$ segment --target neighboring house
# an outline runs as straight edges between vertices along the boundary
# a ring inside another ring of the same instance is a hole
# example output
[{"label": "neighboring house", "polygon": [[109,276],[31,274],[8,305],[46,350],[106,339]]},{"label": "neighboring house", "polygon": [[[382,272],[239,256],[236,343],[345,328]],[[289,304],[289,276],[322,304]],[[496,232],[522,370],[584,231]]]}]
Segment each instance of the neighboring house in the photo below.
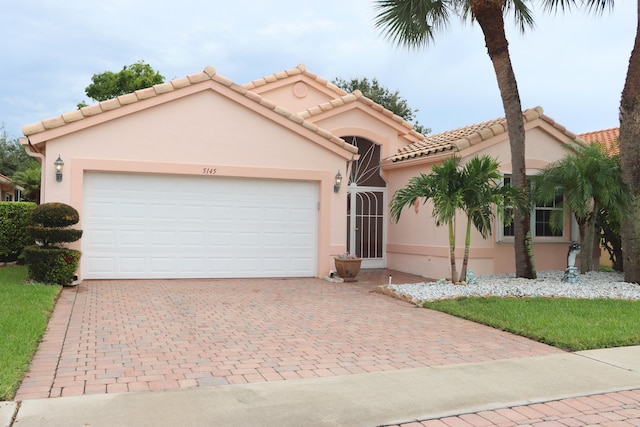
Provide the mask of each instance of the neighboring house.
[{"label": "neighboring house", "polygon": [[[79,211],[84,235],[78,247],[83,253],[79,277],[86,279],[145,278],[287,277],[324,277],[333,267],[332,257],[348,250],[364,257],[363,268],[386,267],[433,277],[448,276],[447,230],[436,228],[429,208],[404,213],[398,224],[390,224],[387,203],[393,192],[446,156],[457,154],[464,159],[483,152],[500,158],[506,178],[510,172],[508,140],[503,118],[426,138],[413,130],[411,124],[357,92],[350,94],[300,66],[240,86],[208,67],[204,71],[23,127],[25,150],[43,163],[42,203],[56,201],[70,204]],[[527,169],[533,173],[565,154],[562,145],[576,138],[536,108],[525,112],[527,139]],[[472,244],[470,267],[478,273],[514,272],[514,259],[509,228],[500,227],[487,241],[475,236]],[[561,236],[547,236],[549,206],[536,209],[534,248],[538,270],[565,268],[568,243],[575,237],[568,222]],[[62,176],[57,181],[54,161],[63,160]],[[335,181],[338,175],[345,178],[339,186]],[[462,232],[459,245],[462,257]]]},{"label": "neighboring house", "polygon": [[610,128],[610,129],[595,131],[578,135],[578,137],[590,144],[595,143],[600,143],[604,152],[611,156],[620,154],[619,137],[619,128]]},{"label": "neighboring house", "polygon": [[0,174],[0,201],[20,201],[22,198],[22,193],[24,190],[24,188],[15,183],[8,177],[4,175]]}]

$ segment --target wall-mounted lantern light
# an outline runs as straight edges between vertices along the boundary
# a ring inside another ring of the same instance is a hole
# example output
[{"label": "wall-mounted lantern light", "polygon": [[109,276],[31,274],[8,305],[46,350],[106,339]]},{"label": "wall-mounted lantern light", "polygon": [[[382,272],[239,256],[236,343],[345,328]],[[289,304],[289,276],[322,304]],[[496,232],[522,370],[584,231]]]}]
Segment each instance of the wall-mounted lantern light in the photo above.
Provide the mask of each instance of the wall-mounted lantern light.
[{"label": "wall-mounted lantern light", "polygon": [[56,181],[61,183],[63,176],[62,171],[64,164],[64,163],[59,155],[56,161],[54,162],[55,168]]},{"label": "wall-mounted lantern light", "polygon": [[342,176],[340,173],[340,171],[339,170],[335,177],[334,192],[337,193],[339,192],[341,185],[342,180]]}]

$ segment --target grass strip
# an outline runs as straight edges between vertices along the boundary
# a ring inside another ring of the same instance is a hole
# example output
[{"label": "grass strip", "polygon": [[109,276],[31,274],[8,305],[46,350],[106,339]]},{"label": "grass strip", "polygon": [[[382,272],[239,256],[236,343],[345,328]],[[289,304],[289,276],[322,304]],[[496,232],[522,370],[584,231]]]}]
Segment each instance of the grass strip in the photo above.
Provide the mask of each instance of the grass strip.
[{"label": "grass strip", "polygon": [[635,345],[640,345],[640,301],[604,299],[534,298],[499,298],[495,297],[481,298],[475,297],[424,303],[424,307],[436,310],[519,335],[569,351],[574,351]]},{"label": "grass strip", "polygon": [[6,266],[0,268],[0,400],[8,400],[12,399],[24,375],[28,371],[29,365],[46,328],[49,319],[61,290],[60,286],[27,283],[27,270],[25,266]]}]

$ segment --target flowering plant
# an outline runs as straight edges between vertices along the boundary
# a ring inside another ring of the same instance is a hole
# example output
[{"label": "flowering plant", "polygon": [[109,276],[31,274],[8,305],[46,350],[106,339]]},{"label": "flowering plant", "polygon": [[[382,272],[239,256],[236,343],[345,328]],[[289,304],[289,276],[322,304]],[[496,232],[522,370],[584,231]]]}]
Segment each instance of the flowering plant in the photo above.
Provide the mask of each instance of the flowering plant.
[{"label": "flowering plant", "polygon": [[337,256],[336,258],[341,259],[359,259],[360,257],[355,254],[347,252]]}]

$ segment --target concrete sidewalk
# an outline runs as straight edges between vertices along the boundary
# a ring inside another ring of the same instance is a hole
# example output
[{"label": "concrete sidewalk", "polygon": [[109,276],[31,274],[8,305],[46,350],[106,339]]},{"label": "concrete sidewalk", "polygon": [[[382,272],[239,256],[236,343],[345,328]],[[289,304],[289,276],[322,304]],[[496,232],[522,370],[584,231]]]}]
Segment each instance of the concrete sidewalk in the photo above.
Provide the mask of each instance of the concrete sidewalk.
[{"label": "concrete sidewalk", "polygon": [[621,390],[640,389],[640,346],[628,347],[473,363],[299,380],[205,387],[174,391],[92,395],[7,402],[0,406],[0,426],[9,426],[15,413],[15,427],[56,426],[167,426],[182,425],[197,426],[374,426],[429,419],[588,395],[616,392]]}]

